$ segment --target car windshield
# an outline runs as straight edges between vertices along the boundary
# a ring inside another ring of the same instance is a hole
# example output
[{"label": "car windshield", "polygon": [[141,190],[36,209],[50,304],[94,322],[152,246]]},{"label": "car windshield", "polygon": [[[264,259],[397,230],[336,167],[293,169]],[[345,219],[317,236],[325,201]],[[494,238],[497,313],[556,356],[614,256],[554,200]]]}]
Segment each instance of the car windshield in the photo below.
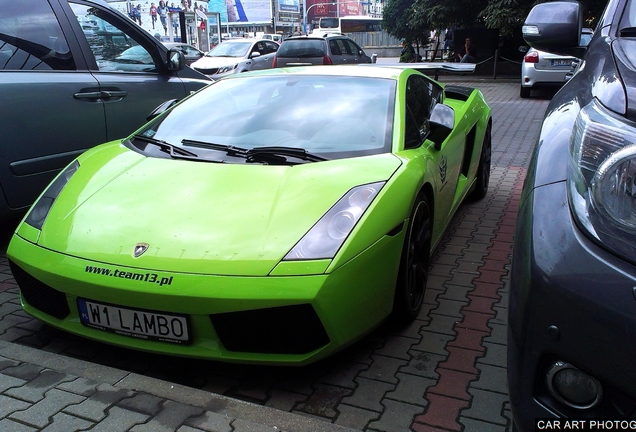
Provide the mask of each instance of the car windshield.
[{"label": "car windshield", "polygon": [[284,42],[279,49],[277,53],[277,57],[322,57],[326,55],[325,48],[326,48],[324,40],[320,39],[291,39]]},{"label": "car windshield", "polygon": [[[167,116],[159,117],[139,133],[144,137],[195,152],[201,160],[243,163],[239,160],[227,160],[223,147],[235,147],[246,150],[263,147],[273,147],[305,151],[325,159],[336,159],[390,152],[395,94],[395,81],[388,79],[335,76],[293,75],[286,74],[282,76],[244,76],[218,81],[172,109]],[[153,154],[164,158],[166,153]]]},{"label": "car windshield", "polygon": [[218,45],[205,56],[214,57],[244,57],[252,45],[252,43],[248,41],[242,42],[222,43]]}]

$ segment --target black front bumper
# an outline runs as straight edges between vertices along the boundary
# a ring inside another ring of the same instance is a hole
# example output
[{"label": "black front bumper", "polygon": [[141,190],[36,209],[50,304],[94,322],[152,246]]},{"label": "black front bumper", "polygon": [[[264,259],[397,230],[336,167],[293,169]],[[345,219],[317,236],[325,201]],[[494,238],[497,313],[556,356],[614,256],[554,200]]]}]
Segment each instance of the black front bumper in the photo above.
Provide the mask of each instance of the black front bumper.
[{"label": "black front bumper", "polygon": [[[515,423],[521,431],[535,430],[535,419],[550,417],[585,418],[628,418],[636,416],[636,300],[636,267],[616,257],[587,238],[575,225],[567,201],[565,181],[535,188],[522,202],[518,214],[511,279],[508,332],[508,375],[510,399]],[[548,392],[545,378],[548,366],[557,360],[567,362],[598,379],[603,387],[603,399],[597,407],[585,410],[571,408],[558,401]]]}]

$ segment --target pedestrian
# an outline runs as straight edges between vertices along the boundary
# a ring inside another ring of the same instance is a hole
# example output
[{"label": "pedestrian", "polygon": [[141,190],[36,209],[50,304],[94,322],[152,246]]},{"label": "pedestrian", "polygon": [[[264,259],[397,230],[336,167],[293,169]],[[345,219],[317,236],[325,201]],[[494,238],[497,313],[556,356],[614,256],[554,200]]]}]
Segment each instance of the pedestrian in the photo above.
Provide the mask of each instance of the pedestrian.
[{"label": "pedestrian", "polygon": [[133,21],[138,21],[138,22],[140,26],[142,25],[141,12],[141,6],[139,3],[133,10],[134,15],[133,17]]},{"label": "pedestrian", "polygon": [[162,25],[164,30],[164,35],[168,36],[167,35],[167,8],[165,4],[164,0],[160,0],[157,9],[157,13],[159,16]]},{"label": "pedestrian", "polygon": [[406,40],[402,40],[402,50],[399,58],[399,62],[404,63],[411,63],[416,61],[416,56],[415,51],[411,43]]},{"label": "pedestrian", "polygon": [[445,52],[446,51],[450,49],[453,45],[454,33],[452,28],[448,27],[445,32],[444,40],[444,44],[443,48]]},{"label": "pedestrian", "polygon": [[157,20],[157,8],[154,3],[151,3],[149,14],[150,14],[152,23],[152,29],[155,29],[155,24]]},{"label": "pedestrian", "polygon": [[462,50],[457,55],[460,60],[460,63],[477,63],[477,50],[475,46],[474,46],[470,37],[465,38],[465,44]]}]

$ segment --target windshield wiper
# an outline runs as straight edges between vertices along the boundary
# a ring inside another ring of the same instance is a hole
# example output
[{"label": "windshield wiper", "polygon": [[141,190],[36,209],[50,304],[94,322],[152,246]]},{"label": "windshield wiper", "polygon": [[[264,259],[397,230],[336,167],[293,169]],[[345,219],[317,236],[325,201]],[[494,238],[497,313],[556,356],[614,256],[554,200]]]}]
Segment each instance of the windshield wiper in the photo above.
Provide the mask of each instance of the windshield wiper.
[{"label": "windshield wiper", "polygon": [[155,145],[161,149],[164,152],[168,154],[173,158],[178,159],[199,159],[198,155],[195,153],[179,147],[173,145],[165,141],[152,138],[141,135],[135,135],[134,139],[146,142],[147,143]]},{"label": "windshield wiper", "polygon": [[326,161],[326,158],[307,152],[305,149],[293,147],[270,146],[268,147],[258,147],[248,150],[247,153],[248,158],[255,158],[264,155],[283,156],[287,156],[307,161],[314,162]]},{"label": "windshield wiper", "polygon": [[184,139],[181,143],[185,145],[222,151],[225,151],[228,156],[236,156],[245,158],[247,162],[264,162],[280,164],[288,163],[287,157],[289,157],[311,162],[327,161],[328,159],[308,152],[303,148],[274,146],[262,147],[256,147],[248,150],[243,148],[230,145],[224,145],[194,140]]}]

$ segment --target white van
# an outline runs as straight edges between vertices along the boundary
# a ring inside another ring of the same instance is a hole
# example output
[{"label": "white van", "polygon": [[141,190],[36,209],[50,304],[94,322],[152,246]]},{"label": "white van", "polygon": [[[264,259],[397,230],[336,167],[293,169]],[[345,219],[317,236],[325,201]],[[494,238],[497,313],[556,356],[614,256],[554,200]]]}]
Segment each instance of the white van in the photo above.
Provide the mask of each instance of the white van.
[{"label": "white van", "polygon": [[283,38],[283,36],[279,34],[263,34],[262,39],[272,40],[280,44],[282,42]]}]

